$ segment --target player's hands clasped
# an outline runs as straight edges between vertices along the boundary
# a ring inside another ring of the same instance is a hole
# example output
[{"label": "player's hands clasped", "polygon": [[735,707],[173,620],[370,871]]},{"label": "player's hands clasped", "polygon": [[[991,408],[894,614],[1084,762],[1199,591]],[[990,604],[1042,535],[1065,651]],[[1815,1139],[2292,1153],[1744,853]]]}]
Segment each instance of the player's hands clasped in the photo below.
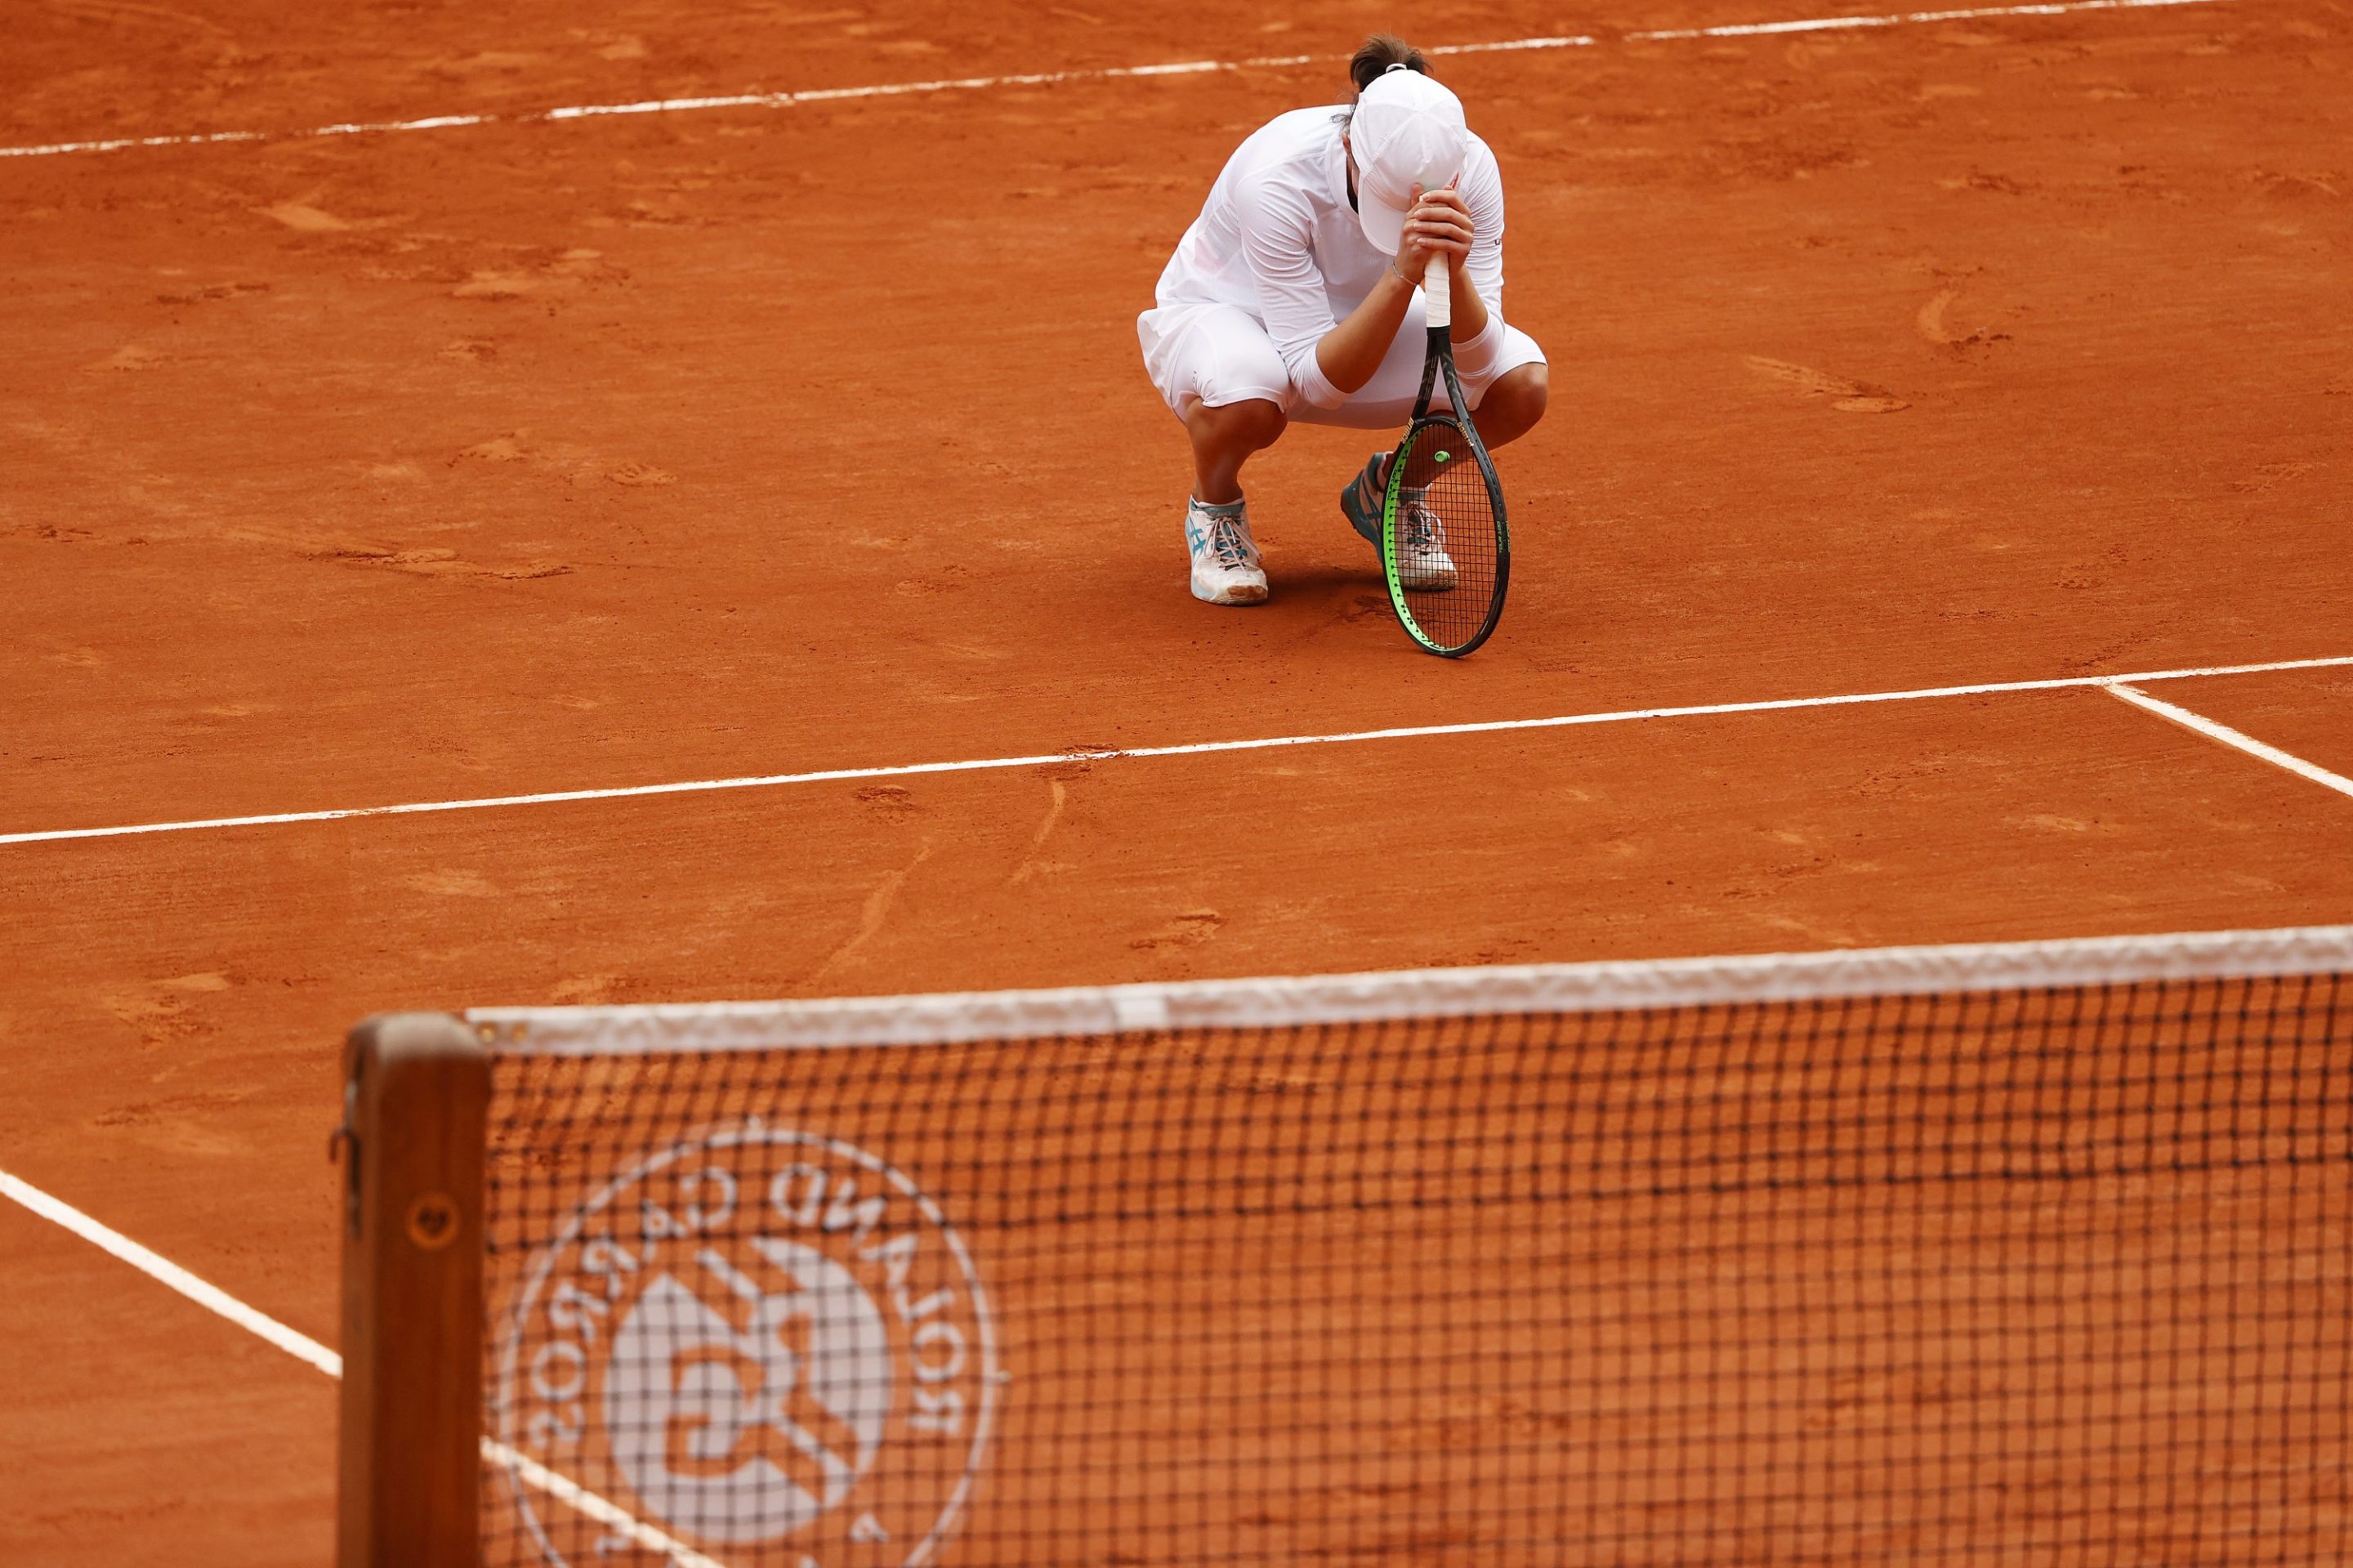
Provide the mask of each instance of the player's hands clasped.
[{"label": "player's hands clasped", "polygon": [[1433,191],[1424,191],[1419,185],[1414,187],[1415,201],[1407,217],[1395,265],[1405,278],[1418,284],[1425,274],[1433,253],[1444,253],[1451,269],[1459,271],[1466,260],[1475,234],[1471,215],[1455,188],[1451,185]]}]

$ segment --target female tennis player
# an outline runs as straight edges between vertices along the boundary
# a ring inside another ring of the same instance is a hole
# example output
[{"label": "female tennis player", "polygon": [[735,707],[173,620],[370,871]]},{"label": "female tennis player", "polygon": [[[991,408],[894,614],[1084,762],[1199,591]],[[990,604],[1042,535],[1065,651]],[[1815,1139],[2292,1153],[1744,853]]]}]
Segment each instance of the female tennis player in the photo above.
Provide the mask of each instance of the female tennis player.
[{"label": "female tennis player", "polygon": [[[1197,475],[1185,518],[1194,597],[1215,604],[1261,604],[1269,590],[1238,477],[1247,458],[1276,442],[1291,419],[1363,429],[1401,429],[1409,419],[1428,346],[1419,285],[1434,251],[1448,257],[1457,367],[1481,436],[1492,450],[1525,434],[1545,412],[1548,371],[1537,344],[1502,318],[1504,191],[1494,155],[1467,127],[1460,99],[1434,79],[1422,54],[1392,36],[1376,35],[1352,57],[1349,104],[1288,111],[1251,134],[1230,157],[1157,282],[1157,306],[1138,317],[1138,334],[1148,376],[1189,434]],[[1409,587],[1448,588],[1455,573],[1437,516],[1407,493],[1399,574]],[[1342,493],[1342,513],[1377,549],[1386,451],[1376,454]],[[1440,167],[1459,172],[1424,190],[1419,175]],[[1433,396],[1432,410],[1449,407],[1442,385]]]}]

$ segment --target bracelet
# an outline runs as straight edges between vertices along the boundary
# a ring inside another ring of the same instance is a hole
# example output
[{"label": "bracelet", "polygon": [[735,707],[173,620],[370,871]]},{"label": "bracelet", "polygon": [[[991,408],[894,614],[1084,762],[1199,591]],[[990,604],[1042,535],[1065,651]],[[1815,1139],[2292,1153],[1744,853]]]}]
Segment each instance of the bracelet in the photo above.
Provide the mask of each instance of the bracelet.
[{"label": "bracelet", "polygon": [[1410,288],[1418,287],[1413,281],[1405,274],[1398,265],[1397,260],[1393,255],[1390,264],[1390,270]]}]

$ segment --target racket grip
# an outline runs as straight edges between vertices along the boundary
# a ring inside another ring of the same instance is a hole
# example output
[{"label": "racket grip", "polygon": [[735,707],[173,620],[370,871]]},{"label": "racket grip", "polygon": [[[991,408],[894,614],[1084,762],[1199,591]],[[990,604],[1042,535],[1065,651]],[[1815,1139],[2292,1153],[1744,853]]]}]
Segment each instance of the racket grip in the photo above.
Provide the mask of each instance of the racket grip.
[{"label": "racket grip", "polygon": [[1444,252],[1431,254],[1425,273],[1423,286],[1426,324],[1432,329],[1451,328],[1451,282],[1449,264]]}]

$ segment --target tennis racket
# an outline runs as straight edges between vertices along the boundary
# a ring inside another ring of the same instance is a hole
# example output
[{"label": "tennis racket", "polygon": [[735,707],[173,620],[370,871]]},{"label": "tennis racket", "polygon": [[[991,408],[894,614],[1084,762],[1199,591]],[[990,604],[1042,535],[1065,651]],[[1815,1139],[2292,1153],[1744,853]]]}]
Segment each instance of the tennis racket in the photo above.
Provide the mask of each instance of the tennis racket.
[{"label": "tennis racket", "polygon": [[[1509,574],[1509,545],[1504,498],[1489,453],[1476,432],[1457,374],[1451,337],[1451,281],[1448,259],[1440,252],[1430,258],[1423,287],[1429,341],[1424,374],[1409,426],[1388,467],[1382,510],[1382,559],[1393,608],[1404,629],[1423,650],[1444,657],[1461,657],[1478,648],[1492,634],[1503,611]],[[1432,415],[1429,407],[1440,372],[1452,412]]]}]

